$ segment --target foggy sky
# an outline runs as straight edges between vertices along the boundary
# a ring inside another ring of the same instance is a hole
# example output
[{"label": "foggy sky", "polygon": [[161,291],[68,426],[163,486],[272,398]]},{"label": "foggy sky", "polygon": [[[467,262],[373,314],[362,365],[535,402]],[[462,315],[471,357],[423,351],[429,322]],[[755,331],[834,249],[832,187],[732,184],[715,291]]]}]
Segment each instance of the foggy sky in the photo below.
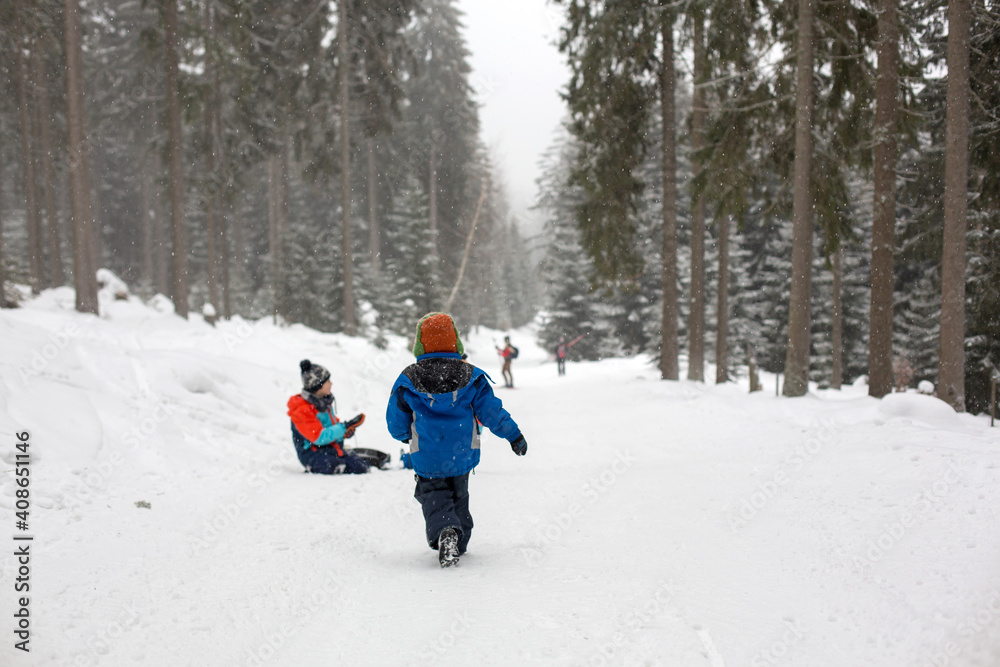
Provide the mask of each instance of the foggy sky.
[{"label": "foggy sky", "polygon": [[473,69],[470,80],[481,106],[482,137],[503,177],[512,207],[526,234],[536,233],[541,223],[536,213],[527,210],[535,201],[540,157],[552,141],[557,127],[565,115],[565,106],[559,95],[568,80],[569,72],[563,57],[554,45],[562,19],[562,9],[544,0],[459,0],[458,7],[463,13],[464,35],[471,54],[470,63]]}]

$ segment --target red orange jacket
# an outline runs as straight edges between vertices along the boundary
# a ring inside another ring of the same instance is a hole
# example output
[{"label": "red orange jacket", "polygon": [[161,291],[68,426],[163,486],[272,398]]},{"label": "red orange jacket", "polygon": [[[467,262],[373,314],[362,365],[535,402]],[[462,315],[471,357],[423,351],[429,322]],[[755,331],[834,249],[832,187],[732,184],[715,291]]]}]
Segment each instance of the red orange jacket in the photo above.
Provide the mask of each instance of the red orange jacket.
[{"label": "red orange jacket", "polygon": [[[322,413],[304,398],[300,395],[294,395],[287,401],[288,414],[297,431],[310,442],[317,446],[330,445],[334,447],[338,456],[345,456],[340,442],[336,441],[337,434],[342,440],[344,427],[332,428],[335,424],[340,424],[340,420],[333,414],[332,410]],[[325,429],[330,429],[325,435]]]}]

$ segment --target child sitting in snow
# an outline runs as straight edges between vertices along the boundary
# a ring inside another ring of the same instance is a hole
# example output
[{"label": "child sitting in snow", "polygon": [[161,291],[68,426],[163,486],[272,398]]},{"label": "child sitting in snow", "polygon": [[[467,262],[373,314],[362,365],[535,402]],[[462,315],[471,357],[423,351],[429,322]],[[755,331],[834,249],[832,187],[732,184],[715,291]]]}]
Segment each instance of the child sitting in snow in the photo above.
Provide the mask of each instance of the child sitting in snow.
[{"label": "child sitting in snow", "polygon": [[409,444],[410,460],[416,475],[415,497],[422,506],[428,545],[439,552],[439,561],[442,567],[454,566],[467,548],[473,526],[469,505],[468,477],[480,460],[480,427],[476,418],[498,436],[508,440],[515,454],[525,455],[527,447],[525,438],[492,390],[488,376],[481,369],[462,361],[463,346],[452,318],[445,313],[430,313],[422,318],[417,325],[413,352],[417,360],[400,374],[393,387],[386,413],[388,429],[393,438]]},{"label": "child sitting in snow", "polygon": [[287,400],[288,414],[292,422],[292,436],[298,458],[307,472],[326,474],[351,473],[367,473],[370,465],[352,452],[345,452],[343,445],[344,440],[353,436],[355,428],[365,420],[362,413],[347,422],[340,421],[333,412],[334,400],[329,371],[323,367],[304,359],[300,364],[303,391]]}]

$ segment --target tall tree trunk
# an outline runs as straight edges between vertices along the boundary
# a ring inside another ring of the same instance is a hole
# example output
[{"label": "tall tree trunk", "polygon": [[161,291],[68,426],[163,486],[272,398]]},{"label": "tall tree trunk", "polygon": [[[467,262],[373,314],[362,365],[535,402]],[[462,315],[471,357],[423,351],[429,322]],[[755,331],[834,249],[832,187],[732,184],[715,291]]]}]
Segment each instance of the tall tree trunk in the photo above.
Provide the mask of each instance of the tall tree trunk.
[{"label": "tall tree trunk", "polygon": [[662,290],[663,294],[660,367],[662,379],[677,380],[679,376],[678,359],[677,257],[676,202],[676,165],[674,101],[675,87],[673,28],[674,12],[661,3],[664,8],[661,28],[662,50],[659,77],[661,110],[663,127],[662,152],[663,223],[662,240]]},{"label": "tall tree trunk", "polygon": [[944,208],[944,235],[942,257],[942,288],[938,382],[938,396],[947,402],[957,411],[965,411],[965,312],[968,158],[970,76],[969,68],[970,0],[952,0],[948,6],[949,32],[947,46],[947,64],[948,68]]},{"label": "tall tree trunk", "polygon": [[728,371],[728,323],[729,319],[728,296],[729,270],[729,230],[731,223],[729,215],[718,219],[718,275],[717,308],[716,365],[716,384],[727,382],[729,378]]},{"label": "tall tree trunk", "polygon": [[81,312],[98,314],[98,304],[95,249],[93,245],[94,218],[91,204],[89,155],[86,130],[86,114],[83,71],[82,66],[82,33],[78,0],[64,0],[65,35],[67,127],[71,225],[73,235],[74,283],[76,294],[76,309]]},{"label": "tall tree trunk", "polygon": [[269,278],[272,300],[272,319],[277,324],[280,313],[279,303],[280,293],[279,283],[280,279],[281,253],[281,234],[278,209],[279,207],[277,203],[280,197],[278,193],[280,178],[276,155],[269,155],[267,165],[268,199],[268,226]]},{"label": "tall tree trunk", "polygon": [[843,367],[842,361],[843,357],[842,316],[842,264],[843,248],[839,246],[833,257],[832,337],[832,381],[831,386],[835,389],[842,389]]},{"label": "tall tree trunk", "polygon": [[[689,359],[688,380],[704,381],[705,289],[705,215],[706,209],[704,197],[699,197],[693,203],[691,222],[691,268],[689,334]],[[692,162],[692,173],[697,174],[702,168],[696,154],[703,146],[703,132],[706,115],[706,97],[704,85],[708,74],[708,66],[704,41],[704,15],[700,9],[695,9],[693,42],[694,56],[694,90],[692,98],[691,148],[694,155]]]},{"label": "tall tree trunk", "polygon": [[44,275],[44,259],[42,250],[41,215],[39,198],[35,140],[36,134],[32,116],[30,93],[31,77],[24,55],[25,41],[25,27],[20,14],[19,3],[14,3],[13,11],[16,54],[16,72],[22,157],[23,186],[25,197],[25,217],[27,229],[29,266],[32,292],[37,294],[45,284]]},{"label": "tall tree trunk", "polygon": [[[162,193],[154,198],[152,225],[153,225],[155,268],[155,283],[157,292],[169,297],[173,295],[173,284],[168,256],[170,246],[168,239],[167,219],[164,210]],[[157,157],[158,173],[162,173],[162,165],[161,158]]]},{"label": "tall tree trunk", "polygon": [[[143,170],[143,188],[147,191],[143,196],[146,208],[145,220],[147,224],[150,243],[149,265],[147,270],[154,293],[170,296],[170,280],[167,265],[167,243],[164,230],[165,218],[163,214],[163,193],[155,186],[162,173],[162,152],[154,149],[150,143],[143,149],[141,163]],[[143,128],[149,137],[155,136],[159,129],[156,119],[161,116],[154,103],[143,115]]]},{"label": "tall tree trunk", "polygon": [[[90,174],[101,174],[106,173],[106,157],[104,151],[100,150],[100,142],[88,139],[88,159],[90,166],[88,173],[88,187],[91,198],[91,208],[94,222],[91,226],[91,233],[88,238],[91,261],[96,270],[101,268],[103,256],[104,243],[102,238],[99,212],[103,210],[101,203],[101,189],[93,186]],[[85,80],[81,72],[80,88],[85,91]],[[91,153],[90,148],[97,149]]]},{"label": "tall tree trunk", "polygon": [[284,314],[281,302],[283,291],[283,238],[287,220],[287,146],[286,139],[282,137],[278,152],[270,157],[268,162],[269,190],[269,242],[271,283],[273,298],[273,316],[276,324],[279,317]]},{"label": "tall tree trunk", "polygon": [[784,396],[803,396],[808,390],[811,315],[810,306],[812,244],[813,238],[813,201],[811,189],[812,120],[814,103],[812,82],[813,70],[813,0],[799,0],[796,118],[796,136],[794,170],[792,275],[789,309],[789,327],[783,391]]},{"label": "tall tree trunk", "polygon": [[350,71],[349,29],[350,13],[350,0],[340,0],[338,33],[339,45],[339,92],[341,108],[341,135],[340,139],[341,157],[342,254],[343,292],[343,314],[344,332],[348,335],[354,335],[356,331],[353,285],[353,245],[351,231],[351,168],[349,75]]},{"label": "tall tree trunk", "polygon": [[216,167],[216,149],[215,106],[218,102],[215,92],[217,81],[215,69],[215,60],[209,39],[214,38],[214,15],[211,2],[206,2],[204,10],[206,29],[204,65],[206,79],[213,87],[208,93],[203,111],[206,179],[203,195],[206,215],[206,268],[208,284],[209,301],[217,316],[221,309],[219,295],[217,246],[218,238],[218,193],[222,183]]},{"label": "tall tree trunk", "polygon": [[380,269],[380,232],[377,214],[377,175],[374,137],[367,137],[368,188],[369,222],[369,248],[372,266],[377,274]]},{"label": "tall tree trunk", "polygon": [[153,171],[152,162],[147,151],[143,150],[139,160],[141,171],[141,191],[139,223],[142,231],[142,262],[140,268],[140,282],[147,284],[155,290],[156,286],[154,276],[154,230],[153,193]]},{"label": "tall tree trunk", "polygon": [[219,219],[219,247],[220,275],[222,299],[222,314],[223,318],[228,320],[232,317],[230,269],[231,256],[228,246],[228,220],[226,215],[222,212]]},{"label": "tall tree trunk", "polygon": [[[218,274],[218,212],[214,181],[209,181],[208,190],[205,194],[206,220],[206,267],[208,286],[208,295],[209,301],[217,313],[221,310],[220,301]],[[206,156],[206,169],[210,179],[214,176],[215,166],[213,152],[209,147]],[[211,136],[211,127],[209,123],[207,131]]]},{"label": "tall tree trunk", "polygon": [[32,61],[35,77],[36,106],[38,113],[41,171],[44,178],[44,194],[48,234],[48,259],[49,287],[56,287],[65,284],[65,277],[62,265],[62,256],[59,217],[56,202],[56,178],[52,155],[54,148],[51,129],[52,116],[48,89],[40,49],[32,51]]},{"label": "tall tree trunk", "polygon": [[[222,318],[229,320],[232,316],[230,286],[230,269],[231,255],[229,251],[227,209],[231,210],[231,206],[223,205],[230,198],[231,175],[226,165],[225,145],[223,140],[222,107],[220,68],[215,66],[212,81],[212,94],[211,92],[214,131],[212,135],[213,147],[219,180],[216,184],[215,194],[217,217],[217,241],[216,255],[219,267],[222,305]],[[213,13],[213,30],[215,25]]]},{"label": "tall tree trunk", "polygon": [[242,211],[237,202],[233,201],[230,206],[230,210],[232,223],[233,245],[235,261],[230,268],[242,279],[246,274],[246,259],[247,255],[244,237],[244,223],[242,217]]},{"label": "tall tree trunk", "polygon": [[0,115],[0,308],[4,308],[7,303],[5,287],[4,252],[5,248],[4,231],[3,187],[5,180],[4,168],[5,164],[2,147],[4,136],[3,119]]},{"label": "tall tree trunk", "polygon": [[879,398],[891,392],[893,387],[892,354],[895,226],[896,193],[895,188],[897,151],[896,132],[898,109],[898,0],[880,0],[878,23],[879,29],[874,158],[874,187],[872,243],[869,372],[869,395]]},{"label": "tall tree trunk", "polygon": [[166,95],[168,131],[167,143],[172,242],[173,300],[177,314],[187,319],[188,313],[187,234],[184,212],[185,189],[183,165],[183,133],[179,95],[179,45],[177,0],[164,0],[165,11],[166,85]]},{"label": "tall tree trunk", "polygon": [[428,185],[429,207],[429,224],[432,242],[432,251],[435,261],[439,261],[438,234],[437,178],[437,145],[432,141],[429,150],[429,172]]}]

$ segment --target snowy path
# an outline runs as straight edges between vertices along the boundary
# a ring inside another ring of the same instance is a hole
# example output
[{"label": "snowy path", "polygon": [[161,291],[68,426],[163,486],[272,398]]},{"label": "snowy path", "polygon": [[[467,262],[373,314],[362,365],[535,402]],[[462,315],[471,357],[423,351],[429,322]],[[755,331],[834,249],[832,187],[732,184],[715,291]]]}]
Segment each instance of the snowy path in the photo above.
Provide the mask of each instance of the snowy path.
[{"label": "snowy path", "polygon": [[[342,414],[368,413],[357,444],[399,452],[383,429],[384,400],[391,381],[409,358],[398,342],[384,353],[352,339],[266,325],[182,323],[138,305],[115,305],[109,320],[78,317],[44,300],[35,307],[0,315],[0,330],[15,354],[0,360],[0,426],[5,442],[26,423],[34,430],[32,654],[13,651],[8,626],[0,653],[2,665],[422,665],[434,663],[488,665],[868,665],[993,667],[1000,662],[1000,433],[981,418],[954,415],[935,399],[907,394],[875,402],[857,387],[790,400],[729,386],[659,381],[650,365],[636,359],[571,365],[562,379],[522,332],[515,390],[496,390],[528,438],[529,453],[519,459],[497,438],[485,439],[482,464],[470,484],[476,527],[469,551],[457,568],[441,570],[427,547],[410,471],[389,470],[351,479],[302,475],[291,451],[282,405],[296,387],[296,361],[305,355],[330,365]],[[25,362],[49,336],[75,321],[78,331],[37,376],[21,379]],[[13,559],[0,559],[2,616],[11,625]],[[467,340],[473,362],[495,371],[488,331]],[[0,480],[0,517],[11,527],[14,486],[8,472]],[[43,408],[47,396],[58,396],[57,420]]]}]

